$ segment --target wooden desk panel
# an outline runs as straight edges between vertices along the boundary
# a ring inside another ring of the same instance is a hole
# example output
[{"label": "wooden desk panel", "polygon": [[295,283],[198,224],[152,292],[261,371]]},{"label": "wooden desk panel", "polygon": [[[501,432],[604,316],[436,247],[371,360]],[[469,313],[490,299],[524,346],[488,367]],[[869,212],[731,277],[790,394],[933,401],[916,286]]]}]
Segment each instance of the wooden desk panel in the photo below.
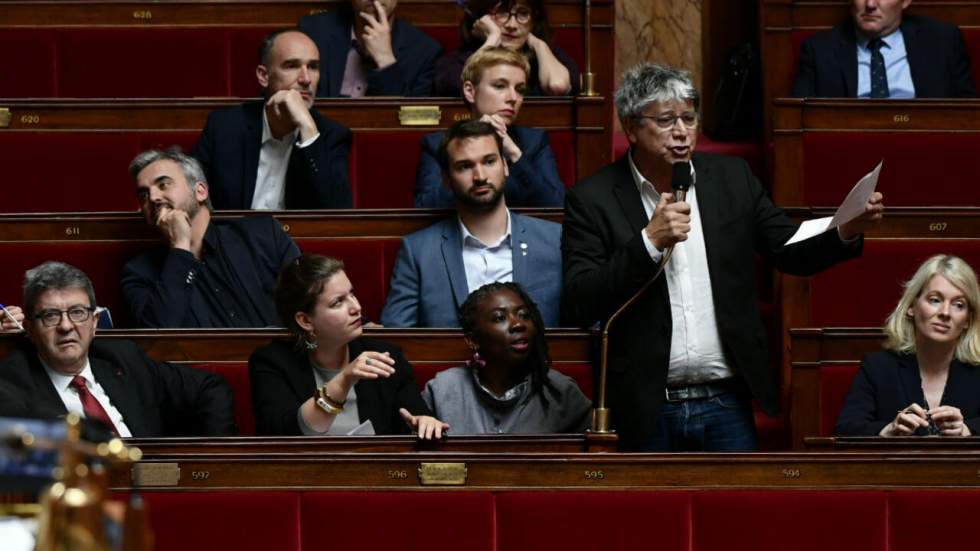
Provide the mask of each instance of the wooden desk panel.
[{"label": "wooden desk panel", "polygon": [[[778,490],[783,489],[933,488],[942,487],[973,488],[980,486],[977,470],[980,453],[939,451],[925,455],[916,452],[902,453],[653,454],[501,453],[474,454],[458,452],[294,454],[166,456],[147,456],[136,470],[159,470],[173,477],[172,484],[142,488],[174,491],[371,489],[376,490],[519,490],[538,489],[561,490],[750,489]],[[419,474],[420,466],[435,463],[465,470],[465,480],[459,485],[423,484]],[[131,473],[117,473],[109,479],[114,490],[132,489]]]},{"label": "wooden desk panel", "polygon": [[[980,205],[980,195],[966,188],[973,168],[969,152],[975,151],[980,138],[980,100],[840,100],[840,99],[779,99],[774,102],[772,193],[775,202],[782,206],[837,206],[859,177],[872,169],[879,159],[885,158],[880,189],[886,194],[886,204],[891,190],[891,205]],[[840,140],[840,146],[813,146],[812,142],[825,139]],[[817,204],[806,198],[818,193],[821,197],[833,197]],[[941,182],[946,184],[946,194],[935,193],[934,186]],[[807,140],[811,142],[810,148],[822,148],[824,156],[818,157],[815,151],[808,151]],[[887,144],[877,145],[872,136],[888,137]],[[907,152],[922,148],[914,159]],[[864,144],[855,140],[867,134],[868,140]]]},{"label": "wooden desk panel", "polygon": [[[434,209],[368,209],[346,210],[295,211],[218,211],[213,215],[216,219],[252,216],[272,215],[282,223],[284,230],[294,238],[345,239],[396,239],[428,226],[450,215],[453,211]],[[137,213],[107,212],[103,213],[75,213],[0,214],[0,242],[64,242],[109,241],[158,241],[158,235]],[[561,223],[563,210],[556,208],[542,208],[538,209],[514,208],[515,212]]]},{"label": "wooden desk panel", "polygon": [[[262,26],[279,27],[293,25],[303,15],[336,10],[350,4],[347,0],[304,1],[298,0],[149,0],[140,1],[97,0],[4,0],[0,5],[0,25],[16,27],[121,26],[187,25],[194,26]],[[456,27],[460,11],[444,1],[432,0],[399,0],[397,15],[417,26],[443,26]],[[582,25],[582,11],[580,2],[573,0],[544,0],[551,25],[558,28]],[[592,0],[592,23],[595,28],[607,28],[613,24],[613,3],[609,0]]]}]

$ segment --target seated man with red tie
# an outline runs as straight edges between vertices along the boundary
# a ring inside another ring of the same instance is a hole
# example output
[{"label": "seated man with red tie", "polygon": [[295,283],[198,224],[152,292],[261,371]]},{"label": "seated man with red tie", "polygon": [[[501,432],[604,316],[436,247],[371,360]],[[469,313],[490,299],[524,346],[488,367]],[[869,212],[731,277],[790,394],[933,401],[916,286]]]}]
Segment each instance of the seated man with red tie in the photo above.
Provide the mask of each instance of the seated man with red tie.
[{"label": "seated man with red tie", "polygon": [[235,433],[231,390],[220,376],[203,371],[149,360],[131,341],[94,339],[100,311],[97,307],[91,281],[82,271],[65,263],[49,261],[27,271],[24,284],[24,328],[28,339],[0,364],[0,383],[17,390],[28,406],[28,416],[48,418],[63,416],[70,412],[92,421],[100,422],[120,437],[147,437],[189,435],[229,435]]}]

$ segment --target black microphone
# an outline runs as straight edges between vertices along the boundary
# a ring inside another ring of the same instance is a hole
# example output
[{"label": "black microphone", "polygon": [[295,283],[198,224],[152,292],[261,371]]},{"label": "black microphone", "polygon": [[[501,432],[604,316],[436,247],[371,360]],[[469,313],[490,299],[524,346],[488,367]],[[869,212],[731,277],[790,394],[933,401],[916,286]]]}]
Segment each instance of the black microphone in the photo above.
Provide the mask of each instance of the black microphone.
[{"label": "black microphone", "polygon": [[675,202],[681,202],[685,200],[686,194],[693,182],[692,178],[690,161],[673,163],[672,170],[671,184],[674,191],[675,198]]}]

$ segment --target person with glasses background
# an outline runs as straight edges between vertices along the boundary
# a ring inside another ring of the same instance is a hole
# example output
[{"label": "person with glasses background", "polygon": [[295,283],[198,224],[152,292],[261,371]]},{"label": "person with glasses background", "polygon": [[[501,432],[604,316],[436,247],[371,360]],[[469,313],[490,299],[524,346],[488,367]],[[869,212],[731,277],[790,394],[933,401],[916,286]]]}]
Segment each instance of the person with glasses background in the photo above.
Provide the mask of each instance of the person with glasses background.
[{"label": "person with glasses background", "polygon": [[[628,70],[615,96],[616,111],[631,146],[627,154],[567,190],[562,240],[564,283],[563,316],[583,328],[604,322],[655,274],[669,247],[674,252],[661,277],[610,327],[607,399],[624,449],[642,451],[750,451],[757,447],[751,402],[753,398],[771,415],[776,413],[778,402],[777,369],[770,364],[757,296],[756,255],[761,255],[779,270],[796,275],[810,275],[861,252],[861,234],[882,218],[882,194],[874,193],[858,218],[837,228],[790,246],[785,245],[798,226],[769,199],[743,159],[695,152],[700,124],[698,94],[687,71],[645,63]],[[681,163],[693,181],[684,201],[674,202],[671,185],[674,163]]]},{"label": "person with glasses background", "polygon": [[467,59],[477,50],[501,46],[519,52],[528,58],[530,65],[525,96],[547,96],[576,95],[579,89],[578,69],[574,61],[558,47],[551,43],[551,32],[543,0],[471,0],[465,3],[464,9],[466,14],[460,22],[460,48],[445,54],[436,62],[435,92],[437,96],[459,96],[461,92],[460,74]]},{"label": "person with glasses background", "polygon": [[48,261],[26,272],[24,284],[24,327],[27,338],[0,365],[0,381],[15,389],[28,406],[25,415],[44,418],[58,418],[70,412],[97,423],[120,437],[235,435],[231,390],[219,375],[180,366],[152,361],[132,342],[116,339],[103,341],[94,338],[101,309],[96,306],[94,290],[90,280],[81,270],[62,262]]}]

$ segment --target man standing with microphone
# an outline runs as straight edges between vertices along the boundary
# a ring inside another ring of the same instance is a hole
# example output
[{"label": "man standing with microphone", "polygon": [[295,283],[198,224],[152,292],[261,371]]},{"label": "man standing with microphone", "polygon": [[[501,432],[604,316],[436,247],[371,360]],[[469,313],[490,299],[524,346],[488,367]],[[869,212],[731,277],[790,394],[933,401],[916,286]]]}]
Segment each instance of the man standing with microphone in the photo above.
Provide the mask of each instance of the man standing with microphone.
[{"label": "man standing with microphone", "polygon": [[[807,276],[861,253],[862,233],[880,220],[883,209],[881,193],[872,194],[861,216],[838,228],[790,246],[784,246],[798,228],[769,198],[743,159],[694,152],[699,130],[699,95],[686,71],[643,63],[627,72],[615,96],[616,111],[631,145],[628,154],[580,182],[567,193],[563,229],[564,314],[568,321],[584,326],[602,323],[654,276],[668,248],[675,248],[660,278],[614,322],[609,331],[608,400],[623,449],[638,451],[750,451],[757,448],[751,401],[754,397],[770,416],[778,411],[778,392],[766,346],[766,333],[758,312],[755,254],[761,255],[783,272]],[[683,201],[675,201],[671,188],[676,162],[687,165],[692,183]]]}]

